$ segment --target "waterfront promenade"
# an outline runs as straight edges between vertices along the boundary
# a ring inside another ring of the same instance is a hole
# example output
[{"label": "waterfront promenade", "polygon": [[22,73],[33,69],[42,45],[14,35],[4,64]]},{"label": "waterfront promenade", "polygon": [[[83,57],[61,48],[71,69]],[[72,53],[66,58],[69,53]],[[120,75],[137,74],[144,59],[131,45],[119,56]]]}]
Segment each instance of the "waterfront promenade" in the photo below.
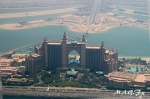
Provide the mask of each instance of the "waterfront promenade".
[{"label": "waterfront promenade", "polygon": [[92,89],[88,88],[79,88],[63,87],[3,87],[3,95],[19,96],[29,96],[44,97],[67,97],[82,98],[98,98],[102,97],[113,96],[114,91],[103,91],[98,89],[90,88]]},{"label": "waterfront promenade", "polygon": [[149,99],[150,95],[150,93],[146,92],[144,96],[139,96],[131,95],[127,94],[129,95],[115,95],[113,94],[117,91],[115,90],[103,90],[92,88],[81,88],[65,87],[29,87],[31,86],[27,87],[15,86],[16,87],[10,86],[3,86],[3,92],[2,90],[3,95],[16,96],[27,96],[44,97],[62,97],[75,98],[79,98],[83,99],[83,98],[87,99],[87,98],[89,99],[94,98],[111,99],[109,98],[114,99],[118,99],[122,98],[125,99],[130,97],[130,99],[131,99],[132,96],[132,99],[139,99],[139,97],[142,97],[142,99]]}]

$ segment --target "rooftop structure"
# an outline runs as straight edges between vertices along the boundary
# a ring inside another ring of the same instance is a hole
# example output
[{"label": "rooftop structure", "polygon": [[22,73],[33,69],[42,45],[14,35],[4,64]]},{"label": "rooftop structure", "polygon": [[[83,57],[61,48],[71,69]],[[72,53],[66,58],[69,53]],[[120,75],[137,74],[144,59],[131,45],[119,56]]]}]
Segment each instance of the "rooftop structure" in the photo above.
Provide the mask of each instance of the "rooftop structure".
[{"label": "rooftop structure", "polygon": [[116,81],[130,81],[135,80],[135,79],[137,75],[138,74],[133,74],[125,72],[111,72],[113,73],[109,73],[108,76],[110,80],[112,79]]},{"label": "rooftop structure", "polygon": [[14,61],[13,59],[0,59],[0,62],[10,63]]},{"label": "rooftop structure", "polygon": [[90,49],[100,49],[100,47],[98,46],[88,46],[85,48]]},{"label": "rooftop structure", "polygon": [[28,54],[14,54],[13,53],[12,58],[16,58],[28,56]]},{"label": "rooftop structure", "polygon": [[116,86],[122,88],[128,88],[129,86],[132,87],[140,87],[144,88],[145,87],[150,86],[150,74],[134,74],[126,72],[113,72],[108,74],[109,86],[114,87]]},{"label": "rooftop structure", "polygon": [[38,54],[31,54],[32,58],[35,58],[41,56]]},{"label": "rooftop structure", "polygon": [[25,83],[29,80],[28,79],[24,78],[19,79],[17,78],[9,78],[8,77],[7,82],[14,83]]},{"label": "rooftop structure", "polygon": [[[5,67],[1,68],[1,70],[2,74],[6,73],[11,73],[11,75],[16,75],[18,70],[18,67]],[[2,75],[2,76],[3,76],[4,75]]]}]

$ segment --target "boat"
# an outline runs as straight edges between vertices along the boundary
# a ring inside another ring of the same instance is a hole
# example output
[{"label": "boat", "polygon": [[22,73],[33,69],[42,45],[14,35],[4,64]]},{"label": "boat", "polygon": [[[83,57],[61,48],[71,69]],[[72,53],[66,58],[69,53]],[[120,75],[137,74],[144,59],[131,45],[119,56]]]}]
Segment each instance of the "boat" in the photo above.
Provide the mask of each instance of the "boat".
[{"label": "boat", "polygon": [[78,37],[78,39],[81,39],[81,37]]},{"label": "boat", "polygon": [[71,41],[75,41],[75,39],[73,38],[71,38]]},{"label": "boat", "polygon": [[34,47],[30,47],[30,49],[32,48]]}]

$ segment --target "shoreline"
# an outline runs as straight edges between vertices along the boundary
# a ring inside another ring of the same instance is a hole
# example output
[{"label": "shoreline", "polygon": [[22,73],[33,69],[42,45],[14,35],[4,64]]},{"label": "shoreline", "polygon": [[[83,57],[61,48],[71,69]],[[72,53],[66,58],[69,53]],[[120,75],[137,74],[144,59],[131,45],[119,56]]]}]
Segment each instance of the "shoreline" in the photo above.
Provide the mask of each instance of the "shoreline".
[{"label": "shoreline", "polygon": [[[27,7],[15,8],[16,7],[12,8],[0,8],[0,10],[4,10],[2,9],[7,10],[20,9],[25,9],[38,8],[42,8],[40,9],[47,8],[52,8],[48,6],[46,7]],[[59,8],[59,6],[53,6],[51,7],[58,8]]]},{"label": "shoreline", "polygon": [[[64,26],[68,28],[70,30],[74,32],[85,33],[87,32],[85,30],[77,30],[76,27],[77,29],[79,25],[78,24],[76,25],[62,24],[64,25],[60,24],[50,24],[46,23],[43,25],[36,25],[32,26],[30,25],[22,27],[16,27],[20,24],[15,23],[17,24],[8,24],[0,25],[0,28],[4,30],[20,30],[29,29],[41,27],[46,26]],[[110,26],[103,28],[104,27],[99,27],[103,30],[91,31],[88,32],[90,34],[104,32],[116,27],[120,27],[118,26]]]},{"label": "shoreline", "polygon": [[[83,99],[99,98],[109,99],[107,98],[117,99],[115,98],[120,99],[120,98],[127,99],[129,96],[130,98],[133,97],[135,98],[135,95],[125,95],[123,96],[119,94],[118,95],[114,95],[114,92],[115,94],[116,90],[101,90],[93,91],[87,90],[89,91],[83,90],[62,90],[60,89],[56,91],[57,90],[51,90],[47,91],[43,90],[36,89],[38,90],[32,90],[24,89],[26,90],[19,89],[15,89],[7,88],[9,89],[4,89],[2,93],[4,97],[5,96],[18,96],[23,97],[21,96],[28,97],[39,97],[52,98],[56,97],[57,98],[62,98],[66,99],[64,98]],[[143,98],[144,99],[144,97],[149,97],[150,93],[145,91],[144,90],[145,94],[144,95],[140,95],[136,97],[142,96]]]},{"label": "shoreline", "polygon": [[[146,60],[150,60],[150,56],[124,56],[121,55],[117,57],[120,58],[140,58]],[[5,53],[1,52],[0,52],[0,57],[2,53],[3,54]],[[11,51],[10,49],[9,51],[5,52],[7,53]],[[76,56],[78,56],[77,54]],[[74,55],[73,54],[73,56],[74,56]]]},{"label": "shoreline", "polygon": [[3,99],[4,98],[8,97],[7,98],[11,97],[15,98],[15,97],[19,98],[20,97],[31,98],[35,99],[33,98],[40,99],[38,98],[51,99],[83,99],[81,98],[68,97],[63,97],[49,96],[50,97],[46,96],[33,96],[21,95],[15,96],[17,95],[3,95]]},{"label": "shoreline", "polygon": [[[44,97],[62,97],[71,98],[69,97],[76,98],[87,98],[106,97],[112,95],[113,95],[114,91],[112,90],[102,90],[94,88],[84,88],[68,87],[18,87],[20,86],[17,87],[3,88],[2,94],[4,95],[13,96],[27,96]],[[106,94],[107,92],[107,96]]]},{"label": "shoreline", "polygon": [[45,15],[54,14],[62,13],[67,12],[76,11],[78,7],[73,7],[69,8],[66,8],[54,10],[47,10],[41,11],[27,12],[19,13],[5,14],[0,14],[0,19],[7,18],[13,18],[22,17],[35,16]]},{"label": "shoreline", "polygon": [[[116,27],[123,26],[129,26],[133,27],[140,28],[147,30],[148,30],[147,22],[140,22],[136,20],[131,18],[127,18],[122,16],[115,16],[114,13],[103,13],[105,14],[100,14],[98,15],[99,21],[96,23],[88,23],[90,22],[86,20],[90,18],[89,16],[79,16],[71,14],[64,15],[54,18],[43,19],[31,21],[23,21],[18,23],[14,23],[2,24],[0,26],[1,29],[8,30],[19,30],[26,29],[35,28],[43,26],[53,26],[57,25],[64,26],[68,27],[71,31],[85,33],[97,33],[104,32]],[[47,14],[48,12],[39,11],[44,13],[39,13],[42,15],[46,13]],[[54,12],[56,10],[53,10],[52,13],[57,13],[60,11]],[[39,14],[36,12],[32,12],[34,16],[34,14]],[[67,9],[71,9],[76,10],[72,8],[67,8]],[[61,10],[63,10],[62,8]],[[10,17],[12,17],[11,15]]]},{"label": "shoreline", "polygon": [[[7,30],[22,30],[35,28],[47,26],[64,26],[68,28],[70,30],[74,32],[84,33],[88,32],[86,33],[93,34],[103,32],[105,32],[111,29],[122,26],[128,27],[128,25],[121,25],[107,26],[107,27],[99,25],[95,25],[91,26],[91,29],[87,32],[88,27],[86,25],[76,24],[75,25],[73,24],[65,23],[67,24],[63,23],[65,24],[52,23],[54,24],[47,22],[43,22],[46,20],[39,20],[39,21],[35,21],[35,23],[34,22],[32,23],[31,21],[31,24],[24,26],[18,26],[21,25],[17,23],[13,24],[6,24],[0,25],[0,29]],[[148,29],[141,26],[129,26],[131,27],[140,28],[145,30],[149,30]],[[96,28],[99,28],[95,30],[92,30]],[[42,22],[40,23],[38,25],[38,22]],[[81,27],[81,29],[78,28]],[[37,25],[36,23],[37,22]]]}]

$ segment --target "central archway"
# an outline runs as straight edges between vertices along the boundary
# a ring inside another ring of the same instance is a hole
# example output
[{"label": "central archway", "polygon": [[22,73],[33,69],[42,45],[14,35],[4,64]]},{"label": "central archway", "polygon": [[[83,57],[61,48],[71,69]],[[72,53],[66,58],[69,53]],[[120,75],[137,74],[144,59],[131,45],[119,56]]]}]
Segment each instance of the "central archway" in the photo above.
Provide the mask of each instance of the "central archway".
[{"label": "central archway", "polygon": [[80,54],[75,50],[73,50],[69,52],[68,55],[68,67],[75,68],[77,68],[81,66],[80,61]]}]

